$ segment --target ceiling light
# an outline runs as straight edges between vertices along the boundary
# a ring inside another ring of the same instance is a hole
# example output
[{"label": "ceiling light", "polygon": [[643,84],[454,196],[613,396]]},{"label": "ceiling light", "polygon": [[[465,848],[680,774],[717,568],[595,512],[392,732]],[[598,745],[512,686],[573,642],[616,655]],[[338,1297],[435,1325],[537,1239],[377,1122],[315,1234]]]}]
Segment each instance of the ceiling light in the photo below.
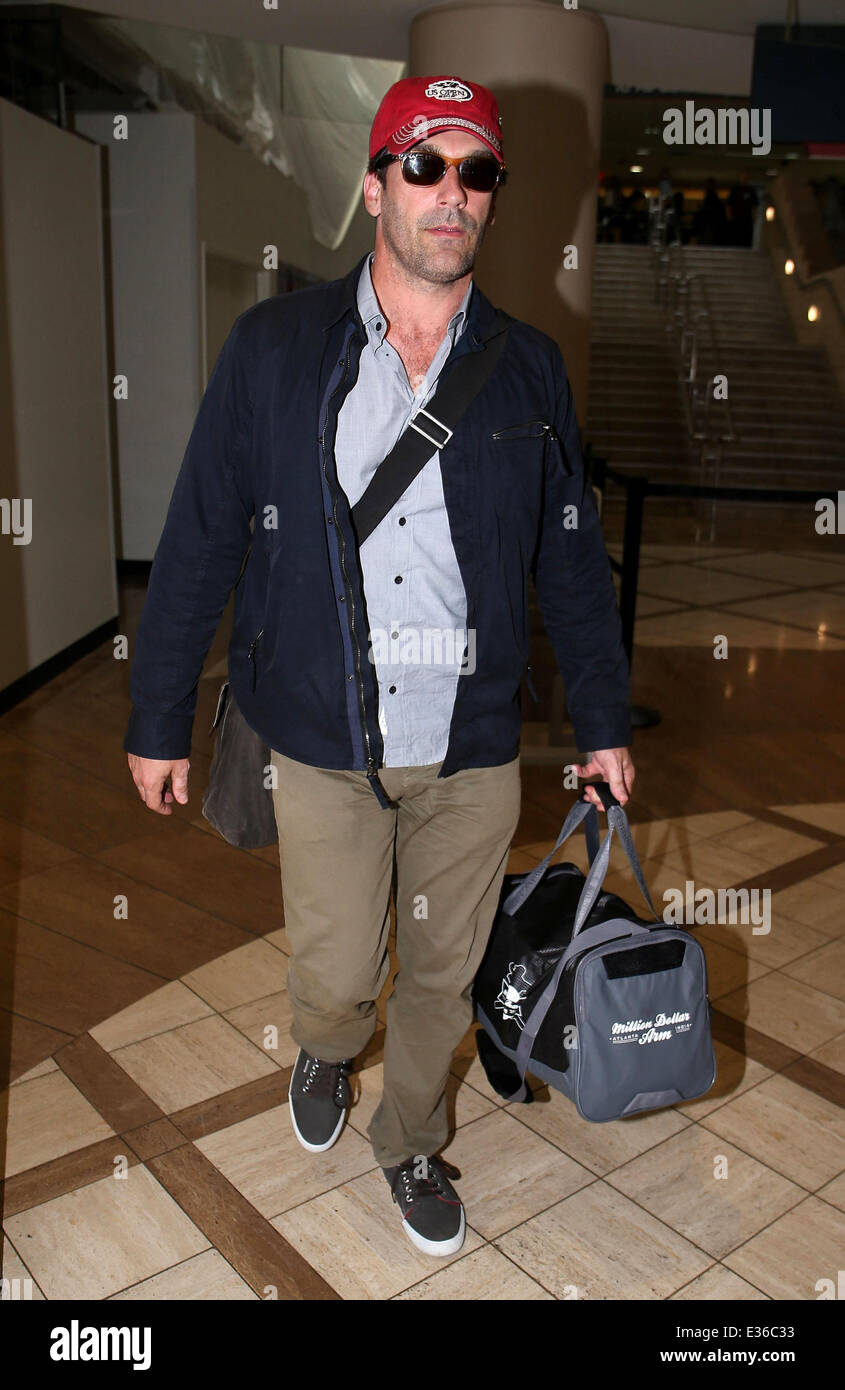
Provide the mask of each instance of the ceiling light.
[{"label": "ceiling light", "polygon": [[810,322],[816,322],[820,317],[820,311],[817,305],[811,305],[807,311],[807,317]]},{"label": "ceiling light", "polygon": [[784,264],[784,274],[790,275],[794,273],[795,267],[794,259],[788,258]]}]

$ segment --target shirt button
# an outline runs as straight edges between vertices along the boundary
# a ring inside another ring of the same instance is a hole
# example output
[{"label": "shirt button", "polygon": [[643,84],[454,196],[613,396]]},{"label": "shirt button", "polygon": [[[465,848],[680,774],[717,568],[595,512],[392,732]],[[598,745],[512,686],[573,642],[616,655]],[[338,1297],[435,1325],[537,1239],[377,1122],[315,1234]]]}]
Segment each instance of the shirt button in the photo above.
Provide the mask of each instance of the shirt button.
[{"label": "shirt button", "polygon": [[397,584],[402,584],[403,580],[402,576],[396,576],[393,581]]},{"label": "shirt button", "polygon": [[377,321],[376,326],[377,331],[381,331],[383,327],[383,325],[381,321]]},{"label": "shirt button", "polygon": [[400,636],[399,635],[398,631],[394,631],[390,634],[392,639],[396,639]]},{"label": "shirt button", "polygon": [[389,693],[396,693],[396,687],[397,686],[393,685],[389,687]]},{"label": "shirt button", "polygon": [[398,523],[400,525],[404,526],[406,523],[406,519],[404,516],[399,518]]}]

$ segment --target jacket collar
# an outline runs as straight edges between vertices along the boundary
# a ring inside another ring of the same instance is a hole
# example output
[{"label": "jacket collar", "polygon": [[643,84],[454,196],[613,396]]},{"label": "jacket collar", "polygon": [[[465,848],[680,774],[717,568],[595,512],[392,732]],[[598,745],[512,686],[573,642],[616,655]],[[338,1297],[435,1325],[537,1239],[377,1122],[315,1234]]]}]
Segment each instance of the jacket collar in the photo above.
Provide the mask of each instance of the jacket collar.
[{"label": "jacket collar", "polygon": [[[344,317],[353,316],[362,328],[357,302],[357,287],[365,262],[371,254],[368,250],[346,276],[330,282],[324,287],[325,305],[321,331],[326,332]],[[503,325],[494,307],[480,289],[476,280],[469,303],[469,310],[464,334],[477,348],[503,330]]]}]

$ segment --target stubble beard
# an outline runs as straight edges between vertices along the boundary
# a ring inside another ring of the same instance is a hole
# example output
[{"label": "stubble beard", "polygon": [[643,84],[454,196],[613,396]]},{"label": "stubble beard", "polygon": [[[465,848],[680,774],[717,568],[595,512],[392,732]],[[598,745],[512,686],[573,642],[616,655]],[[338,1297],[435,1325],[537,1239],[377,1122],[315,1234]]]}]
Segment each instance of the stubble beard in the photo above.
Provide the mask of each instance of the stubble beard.
[{"label": "stubble beard", "polygon": [[428,250],[424,241],[430,235],[424,227],[403,216],[393,201],[383,194],[380,216],[382,234],[386,245],[391,254],[404,269],[409,278],[422,280],[432,283],[450,283],[465,276],[472,270],[486,230],[486,224],[481,226],[465,216],[457,217],[443,216],[426,224],[430,226],[451,224],[461,226],[467,234],[467,238],[462,244],[462,252],[458,257],[447,260],[438,254],[435,244]]}]

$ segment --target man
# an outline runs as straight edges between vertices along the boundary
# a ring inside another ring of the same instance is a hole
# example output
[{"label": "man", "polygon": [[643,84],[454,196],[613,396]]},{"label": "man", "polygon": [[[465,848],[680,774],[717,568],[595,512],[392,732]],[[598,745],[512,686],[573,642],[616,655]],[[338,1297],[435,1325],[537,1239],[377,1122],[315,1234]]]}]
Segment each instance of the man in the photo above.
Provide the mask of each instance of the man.
[{"label": "man", "polygon": [[[187,800],[188,757],[198,678],[227,597],[237,581],[228,678],[246,721],[271,746],[286,925],[292,951],[287,986],[298,1053],[288,1103],[295,1134],[308,1150],[321,1153],[337,1141],[349,1106],[348,1070],[377,1027],[375,1004],[388,975],[389,903],[394,867],[398,973],[387,1007],[383,1095],[368,1132],[411,1242],[428,1254],[451,1255],[464,1240],[464,1211],[450,1179],[461,1175],[438,1154],[448,1135],[445,1091],[453,1053],[472,1020],[471,990],[489,935],[519,810],[519,691],[528,656],[527,579],[533,575],[581,746],[594,749],[577,775],[601,774],[624,804],[633,784],[627,667],[607,556],[581,456],[571,395],[557,344],[513,318],[496,369],[446,437],[425,409],[440,379],[468,353],[491,352],[503,325],[471,275],[504,172],[498,105],[488,89],[450,76],[401,80],[387,92],[373,123],[363,199],[375,222],[375,249],[345,279],[262,302],[239,316],[221,352],[194,426],[154,563],[132,668],[133,709],[125,742],[135,783],[148,808],[163,815]],[[368,537],[360,541],[351,513],[373,473],[411,420],[431,441],[431,453],[418,475]],[[441,636],[441,659],[425,660],[424,638]]]}]

